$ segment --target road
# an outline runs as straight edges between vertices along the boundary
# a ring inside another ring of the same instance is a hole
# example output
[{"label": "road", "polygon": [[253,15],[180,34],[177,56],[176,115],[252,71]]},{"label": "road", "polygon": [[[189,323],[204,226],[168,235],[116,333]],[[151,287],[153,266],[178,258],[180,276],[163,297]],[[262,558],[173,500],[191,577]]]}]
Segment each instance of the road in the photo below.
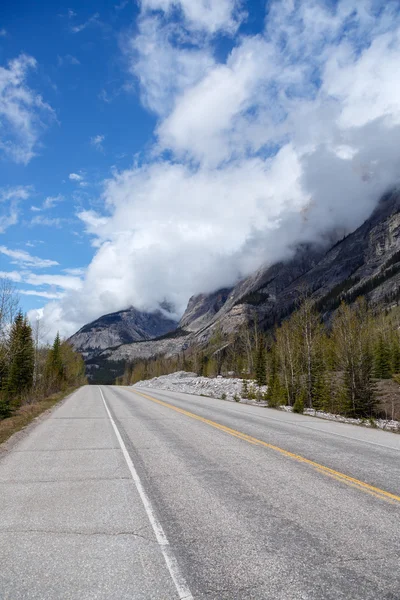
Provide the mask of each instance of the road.
[{"label": "road", "polygon": [[0,599],[13,599],[201,600],[282,600],[287,599],[400,600],[400,436],[263,408],[153,389],[87,386],[78,390],[0,458]]}]

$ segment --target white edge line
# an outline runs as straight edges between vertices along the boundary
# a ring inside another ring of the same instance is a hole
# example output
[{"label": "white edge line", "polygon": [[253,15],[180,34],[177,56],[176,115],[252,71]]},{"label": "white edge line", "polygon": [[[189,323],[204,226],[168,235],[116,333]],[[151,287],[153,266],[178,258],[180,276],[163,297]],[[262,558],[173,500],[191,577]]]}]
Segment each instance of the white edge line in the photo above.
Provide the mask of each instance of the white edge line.
[{"label": "white edge line", "polygon": [[189,588],[181,572],[173,552],[170,547],[168,540],[160,522],[158,521],[151,503],[146,493],[119,431],[111,415],[104,397],[102,389],[98,387],[107,413],[117,438],[124,457],[138,492],[162,553],[167,567],[177,591],[180,600],[194,600]]}]

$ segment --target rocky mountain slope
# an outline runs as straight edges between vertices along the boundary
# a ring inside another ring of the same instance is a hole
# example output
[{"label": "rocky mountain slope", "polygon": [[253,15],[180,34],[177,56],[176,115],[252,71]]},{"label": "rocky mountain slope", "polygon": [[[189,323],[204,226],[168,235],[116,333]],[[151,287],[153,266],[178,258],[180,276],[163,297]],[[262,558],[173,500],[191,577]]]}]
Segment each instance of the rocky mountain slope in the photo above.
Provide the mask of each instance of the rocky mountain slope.
[{"label": "rocky mountain slope", "polygon": [[152,313],[142,312],[132,307],[128,309],[105,315],[83,327],[69,339],[73,347],[82,354],[85,360],[92,359],[104,350],[117,347],[123,344],[128,344],[146,341],[166,334],[176,329],[178,323],[171,317],[167,317],[163,312],[159,311]]},{"label": "rocky mountain slope", "polygon": [[[241,325],[256,319],[265,330],[272,327],[295,309],[299,297],[306,292],[312,295],[322,313],[328,315],[337,307],[342,298],[350,302],[364,294],[373,302],[393,303],[400,297],[400,192],[394,191],[382,198],[372,215],[355,231],[328,249],[306,244],[299,246],[292,259],[263,268],[240,282],[231,289],[222,289],[210,294],[203,294],[192,297],[178,327],[155,339],[144,341],[125,341],[121,332],[120,345],[113,343],[98,352],[97,359],[107,364],[139,358],[146,358],[160,354],[173,355],[193,344],[204,345],[219,327],[226,333],[235,332]],[[103,344],[108,344],[104,333]],[[94,345],[88,338],[86,343]]]}]

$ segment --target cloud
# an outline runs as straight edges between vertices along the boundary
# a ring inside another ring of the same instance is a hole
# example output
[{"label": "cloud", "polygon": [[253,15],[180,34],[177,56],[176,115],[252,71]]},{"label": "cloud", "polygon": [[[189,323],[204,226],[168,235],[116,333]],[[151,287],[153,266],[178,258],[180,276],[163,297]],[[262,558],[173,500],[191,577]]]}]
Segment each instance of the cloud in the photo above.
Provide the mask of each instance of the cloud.
[{"label": "cloud", "polygon": [[[335,3],[314,0],[269,2],[265,29],[257,35],[236,35],[232,50],[224,61],[216,58],[210,36],[193,25],[193,44],[188,43],[188,17],[181,26],[174,12],[174,6],[184,10],[184,3],[145,1],[137,37],[131,41],[131,70],[139,77],[143,103],[158,115],[155,144],[150,154],[104,182],[104,191],[96,211],[81,211],[78,215],[97,250],[78,288],[43,308],[44,320],[67,335],[97,316],[134,305],[141,309],[155,309],[166,297],[181,314],[190,295],[230,285],[261,266],[291,256],[300,241],[322,242],[335,231],[353,230],[370,214],[381,194],[400,182],[400,87],[397,83],[397,66],[400,60],[400,11],[397,3],[388,3],[377,13],[372,1],[345,0]],[[171,82],[162,76],[167,65],[175,65]]]},{"label": "cloud", "polygon": [[123,10],[128,4],[128,0],[121,0],[121,1],[119,4],[115,5],[114,6],[115,11],[119,12]]},{"label": "cloud", "polygon": [[147,13],[153,11],[162,11],[172,18],[174,12],[180,12],[188,29],[197,30],[204,30],[211,34],[221,31],[232,33],[236,31],[241,21],[245,15],[241,8],[241,3],[234,0],[142,0],[141,5],[143,13]]},{"label": "cloud", "polygon": [[48,268],[46,267],[57,266],[59,262],[47,259],[42,259],[38,257],[34,256],[23,250],[12,250],[4,246],[0,246],[0,253],[10,258],[12,264],[17,264],[23,267]]},{"label": "cloud", "polygon": [[36,274],[33,273],[23,274],[23,282],[34,286],[39,285],[54,286],[60,288],[64,290],[70,290],[77,291],[82,288],[82,282],[80,278],[75,276],[68,275]]},{"label": "cloud", "polygon": [[[99,24],[99,13],[95,13],[88,19],[84,22],[78,25],[70,25],[70,31],[73,33],[79,33],[84,30],[90,26],[94,25]],[[68,14],[72,18],[76,16],[76,13],[72,14],[71,15],[72,11]]]},{"label": "cloud", "polygon": [[48,196],[44,201],[42,206],[43,210],[51,209],[52,208],[58,204],[64,201],[64,197],[60,194],[56,195],[58,196]]},{"label": "cloud", "polygon": [[178,33],[175,24],[165,24],[161,18],[155,17],[143,17],[139,22],[139,31],[137,35],[125,39],[123,45],[124,53],[128,59],[130,72],[140,81],[142,103],[149,109],[162,116],[168,114],[173,107],[174,98],[184,90],[198,82],[215,63],[213,56],[209,48],[190,45],[185,42],[178,52],[175,45]]},{"label": "cloud", "polygon": [[105,139],[105,135],[97,135],[90,138],[90,142],[93,147],[97,150],[101,152],[105,152],[104,151],[103,143]]},{"label": "cloud", "polygon": [[70,175],[69,173],[69,179],[73,181],[80,181],[84,178],[80,175],[75,173],[71,173]]},{"label": "cloud", "polygon": [[82,276],[85,274],[86,270],[86,269],[82,267],[77,267],[79,268],[69,268],[63,269],[64,272],[70,275],[77,276]]},{"label": "cloud", "polygon": [[57,66],[60,67],[67,65],[69,65],[76,66],[81,64],[79,60],[74,56],[69,54],[67,54],[63,56],[58,55],[57,58]]},{"label": "cloud", "polygon": [[15,283],[18,283],[22,281],[22,276],[19,272],[15,271],[0,271],[0,278],[4,278],[9,280]]},{"label": "cloud", "polygon": [[36,212],[40,212],[42,211],[51,209],[55,207],[56,205],[65,200],[64,196],[60,194],[56,195],[58,196],[50,196],[46,197],[41,206],[32,205],[31,207],[31,211]]},{"label": "cloud", "polygon": [[0,37],[5,37],[7,36],[7,32],[6,29],[2,28],[0,30]]},{"label": "cloud", "polygon": [[29,72],[36,69],[37,64],[34,58],[22,53],[18,58],[11,60],[6,67],[0,67],[0,153],[17,163],[26,164],[35,156],[40,136],[48,123],[54,119],[54,111],[35,91],[28,87],[26,80]]},{"label": "cloud", "polygon": [[18,223],[20,211],[19,209],[21,201],[28,199],[31,193],[31,186],[15,186],[13,187],[8,187],[0,188],[0,233],[2,233],[9,227]]},{"label": "cloud", "polygon": [[47,299],[60,299],[64,297],[64,294],[60,292],[49,292],[37,290],[29,290],[19,289],[17,293],[28,296],[34,296],[41,297]]},{"label": "cloud", "polygon": [[31,226],[46,226],[59,228],[65,220],[58,217],[44,217],[43,215],[39,215],[33,218],[32,218],[29,224]]},{"label": "cloud", "polygon": [[86,187],[89,185],[88,184],[84,179],[84,175],[80,173],[72,173],[68,175],[70,180],[75,182],[81,187]]},{"label": "cloud", "polygon": [[[65,296],[60,292],[54,292],[54,288],[65,291],[77,291],[81,289],[82,285],[82,281],[80,277],[72,274],[68,275],[50,274],[39,274],[39,275],[28,270],[21,271],[0,271],[0,278],[7,278],[14,282],[26,284],[34,286],[45,286],[51,288],[51,292],[45,292],[48,293],[57,293],[61,297]],[[40,263],[32,264],[26,263],[26,266],[34,267],[49,266],[51,265],[41,265]],[[34,295],[33,292],[26,291],[24,295]],[[41,292],[42,295],[46,290],[35,290]],[[11,262],[18,263],[18,260]]]}]

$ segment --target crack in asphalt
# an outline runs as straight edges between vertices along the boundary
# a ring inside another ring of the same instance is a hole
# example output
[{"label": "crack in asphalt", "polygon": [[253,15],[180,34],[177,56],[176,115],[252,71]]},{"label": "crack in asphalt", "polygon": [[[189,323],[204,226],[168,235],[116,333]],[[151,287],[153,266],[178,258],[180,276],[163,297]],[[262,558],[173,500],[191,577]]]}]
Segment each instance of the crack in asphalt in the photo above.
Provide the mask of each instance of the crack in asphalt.
[{"label": "crack in asphalt", "polygon": [[21,534],[29,533],[61,535],[75,535],[91,537],[92,536],[105,536],[110,537],[127,536],[131,536],[140,538],[152,543],[156,544],[156,540],[150,538],[137,532],[129,531],[110,532],[102,531],[91,531],[87,532],[81,531],[61,530],[53,529],[6,529],[1,529],[0,534],[11,533],[23,533]]}]

